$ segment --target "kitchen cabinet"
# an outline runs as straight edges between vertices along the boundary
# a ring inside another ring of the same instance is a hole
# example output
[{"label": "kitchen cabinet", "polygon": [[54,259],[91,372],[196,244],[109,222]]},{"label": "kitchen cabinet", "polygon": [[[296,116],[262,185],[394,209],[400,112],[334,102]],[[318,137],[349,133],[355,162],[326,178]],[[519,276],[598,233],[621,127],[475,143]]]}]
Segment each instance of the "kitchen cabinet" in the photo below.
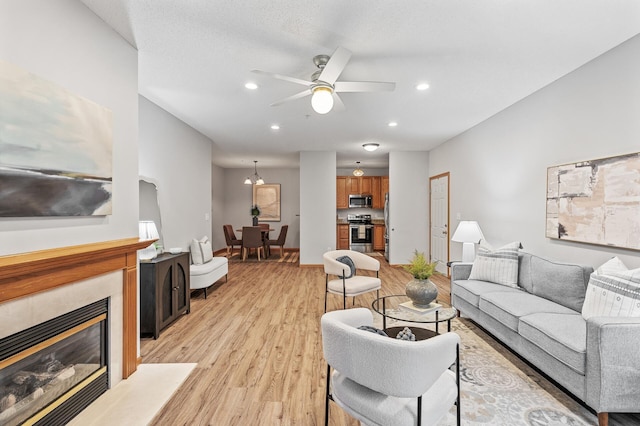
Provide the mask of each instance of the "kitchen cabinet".
[{"label": "kitchen cabinet", "polygon": [[359,194],[361,193],[360,188],[360,177],[356,177],[347,176],[346,181],[347,195],[352,194]]},{"label": "kitchen cabinet", "polygon": [[382,177],[378,176],[371,177],[372,181],[372,209],[380,209],[384,208],[384,195],[381,191],[381,183]]},{"label": "kitchen cabinet", "polygon": [[385,231],[385,225],[381,224],[374,224],[373,247],[374,251],[383,251],[385,247],[385,241],[384,237]]},{"label": "kitchen cabinet", "polygon": [[177,254],[162,253],[155,259],[140,261],[140,335],[153,335],[154,339],[158,338],[160,331],[184,314],[189,313],[190,309],[190,295],[189,252]]},{"label": "kitchen cabinet", "polygon": [[349,250],[349,224],[338,224],[337,227],[337,249],[344,250]]},{"label": "kitchen cabinet", "polygon": [[360,177],[360,194],[372,194],[372,177],[368,176],[362,176],[364,177]]},{"label": "kitchen cabinet", "polygon": [[348,208],[348,197],[349,193],[347,190],[347,176],[338,176],[336,179],[336,195],[337,199],[336,201],[337,209],[344,209]]},{"label": "kitchen cabinet", "polygon": [[380,191],[382,198],[383,208],[384,206],[384,202],[385,194],[389,193],[389,177],[387,176],[382,176],[381,179],[381,191]]}]

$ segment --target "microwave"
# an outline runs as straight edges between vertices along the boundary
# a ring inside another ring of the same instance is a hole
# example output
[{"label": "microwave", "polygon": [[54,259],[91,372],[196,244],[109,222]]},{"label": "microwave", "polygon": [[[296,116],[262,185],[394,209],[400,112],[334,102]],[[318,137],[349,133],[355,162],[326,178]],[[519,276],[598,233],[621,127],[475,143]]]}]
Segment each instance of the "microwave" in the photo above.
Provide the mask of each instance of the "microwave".
[{"label": "microwave", "polygon": [[349,208],[372,208],[372,195],[362,194],[354,194],[349,196]]}]

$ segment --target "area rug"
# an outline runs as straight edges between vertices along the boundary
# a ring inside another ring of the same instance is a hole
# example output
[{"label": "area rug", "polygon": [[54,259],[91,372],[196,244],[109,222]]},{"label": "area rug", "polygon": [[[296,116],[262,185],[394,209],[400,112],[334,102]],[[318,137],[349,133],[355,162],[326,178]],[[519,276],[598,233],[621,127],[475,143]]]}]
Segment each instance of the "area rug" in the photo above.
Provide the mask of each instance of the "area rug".
[{"label": "area rug", "polygon": [[[470,321],[462,319],[453,319],[451,329],[461,337],[460,357],[462,424],[466,426],[487,425],[522,426],[588,426],[597,424],[597,417],[556,387],[525,363],[495,342]],[[449,413],[437,426],[451,426],[456,424],[455,407]],[[412,325],[388,320],[386,326]],[[382,318],[375,313],[376,320],[374,324],[380,328]]]},{"label": "area rug", "polygon": [[[285,251],[283,257],[281,258],[279,253],[279,249],[272,250],[272,255],[266,258],[261,256],[260,262],[281,263],[299,263],[299,251]],[[229,258],[229,262],[235,262],[239,263],[243,262],[242,257],[239,253],[235,253]],[[258,261],[257,256],[253,253],[247,256],[247,258],[244,262],[252,262],[257,263]]]}]

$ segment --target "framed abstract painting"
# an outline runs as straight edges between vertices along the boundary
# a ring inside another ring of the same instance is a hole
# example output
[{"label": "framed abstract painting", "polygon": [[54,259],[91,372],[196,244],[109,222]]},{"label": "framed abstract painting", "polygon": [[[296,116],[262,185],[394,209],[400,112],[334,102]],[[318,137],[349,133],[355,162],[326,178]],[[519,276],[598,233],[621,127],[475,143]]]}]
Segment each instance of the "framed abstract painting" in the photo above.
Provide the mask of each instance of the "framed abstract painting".
[{"label": "framed abstract painting", "polygon": [[281,219],[281,213],[280,209],[281,205],[280,200],[280,184],[269,184],[257,185],[253,184],[253,201],[252,205],[258,205],[260,210],[259,221],[268,221],[279,222]]}]

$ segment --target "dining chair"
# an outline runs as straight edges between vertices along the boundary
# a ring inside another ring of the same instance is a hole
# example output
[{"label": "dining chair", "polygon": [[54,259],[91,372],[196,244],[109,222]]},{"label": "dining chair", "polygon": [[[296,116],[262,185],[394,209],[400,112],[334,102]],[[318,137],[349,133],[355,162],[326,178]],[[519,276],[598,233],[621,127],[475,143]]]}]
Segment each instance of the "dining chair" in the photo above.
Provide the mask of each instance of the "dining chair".
[{"label": "dining chair", "polygon": [[251,226],[244,226],[242,233],[242,247],[243,261],[246,260],[248,250],[252,249],[256,249],[258,261],[260,261],[260,252],[262,252],[264,258],[264,242],[262,238],[262,229],[258,226],[255,227]]},{"label": "dining chair", "polygon": [[233,254],[233,250],[234,246],[238,246],[242,249],[242,240],[238,239],[235,234],[232,225],[228,224],[223,225],[223,230],[227,247],[227,257]]},{"label": "dining chair", "polygon": [[279,237],[275,240],[268,240],[268,244],[269,248],[273,245],[275,246],[279,246],[280,250],[280,256],[282,259],[283,255],[283,249],[285,242],[288,229],[288,225],[283,225],[280,230]]}]

